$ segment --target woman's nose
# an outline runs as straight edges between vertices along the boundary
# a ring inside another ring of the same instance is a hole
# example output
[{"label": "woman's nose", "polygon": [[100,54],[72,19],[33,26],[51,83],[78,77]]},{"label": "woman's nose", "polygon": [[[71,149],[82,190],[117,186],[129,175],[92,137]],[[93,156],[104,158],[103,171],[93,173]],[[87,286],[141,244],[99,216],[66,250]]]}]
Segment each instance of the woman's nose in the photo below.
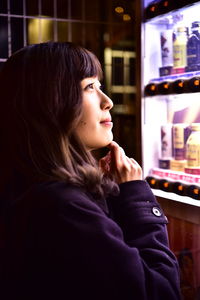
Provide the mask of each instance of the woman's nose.
[{"label": "woman's nose", "polygon": [[113,105],[113,101],[104,93],[102,91],[102,95],[101,108],[105,110],[109,110],[112,109]]}]

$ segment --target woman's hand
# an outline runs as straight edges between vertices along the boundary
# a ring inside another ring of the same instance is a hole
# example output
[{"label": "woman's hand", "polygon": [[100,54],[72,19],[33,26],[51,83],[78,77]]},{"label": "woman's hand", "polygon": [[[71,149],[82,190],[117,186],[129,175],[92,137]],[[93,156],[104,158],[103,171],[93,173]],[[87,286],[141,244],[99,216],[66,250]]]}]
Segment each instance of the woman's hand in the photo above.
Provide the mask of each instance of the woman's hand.
[{"label": "woman's hand", "polygon": [[142,178],[142,170],[138,163],[132,158],[127,157],[123,149],[115,142],[111,142],[108,146],[110,150],[106,156],[101,159],[100,159],[99,163],[100,167],[104,173],[113,178],[118,184],[129,181],[136,180],[141,180]]}]

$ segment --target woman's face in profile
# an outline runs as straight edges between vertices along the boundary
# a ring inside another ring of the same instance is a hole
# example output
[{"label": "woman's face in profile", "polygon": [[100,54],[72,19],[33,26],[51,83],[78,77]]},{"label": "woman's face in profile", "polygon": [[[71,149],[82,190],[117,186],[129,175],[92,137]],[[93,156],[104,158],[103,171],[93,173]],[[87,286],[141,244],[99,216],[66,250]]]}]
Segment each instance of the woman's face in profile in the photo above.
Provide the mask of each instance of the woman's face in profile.
[{"label": "woman's face in profile", "polygon": [[113,124],[111,120],[110,110],[113,106],[113,103],[110,98],[105,95],[100,88],[101,85],[97,77],[84,78],[81,82],[82,94],[83,97],[82,112],[81,118],[75,131],[78,135],[81,140],[88,150],[97,149],[108,145],[112,141],[113,137],[112,130]]}]

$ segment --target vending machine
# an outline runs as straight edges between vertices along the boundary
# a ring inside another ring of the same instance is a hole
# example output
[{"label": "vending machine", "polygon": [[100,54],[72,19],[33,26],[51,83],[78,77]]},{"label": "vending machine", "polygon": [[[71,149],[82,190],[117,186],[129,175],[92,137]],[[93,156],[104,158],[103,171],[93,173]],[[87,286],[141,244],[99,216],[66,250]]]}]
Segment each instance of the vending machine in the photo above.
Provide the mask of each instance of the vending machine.
[{"label": "vending machine", "polygon": [[170,246],[179,260],[181,279],[181,289],[184,300],[193,300],[200,299],[200,1],[153,1],[144,0],[142,10],[141,35],[141,95],[142,103],[141,107],[142,113],[142,156],[144,175],[161,205],[169,220],[168,229]]}]

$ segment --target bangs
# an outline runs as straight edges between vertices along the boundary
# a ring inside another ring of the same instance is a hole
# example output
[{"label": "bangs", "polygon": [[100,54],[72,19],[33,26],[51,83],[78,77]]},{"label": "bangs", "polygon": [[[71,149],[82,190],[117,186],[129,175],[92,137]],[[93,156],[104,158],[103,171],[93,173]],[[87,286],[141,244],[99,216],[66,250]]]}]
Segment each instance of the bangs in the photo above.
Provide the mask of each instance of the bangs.
[{"label": "bangs", "polygon": [[80,70],[79,70],[81,78],[80,78],[81,80],[88,77],[92,77],[97,76],[99,80],[101,80],[103,76],[101,65],[98,59],[94,54],[89,51],[85,49],[82,49],[81,53],[80,62]]}]

